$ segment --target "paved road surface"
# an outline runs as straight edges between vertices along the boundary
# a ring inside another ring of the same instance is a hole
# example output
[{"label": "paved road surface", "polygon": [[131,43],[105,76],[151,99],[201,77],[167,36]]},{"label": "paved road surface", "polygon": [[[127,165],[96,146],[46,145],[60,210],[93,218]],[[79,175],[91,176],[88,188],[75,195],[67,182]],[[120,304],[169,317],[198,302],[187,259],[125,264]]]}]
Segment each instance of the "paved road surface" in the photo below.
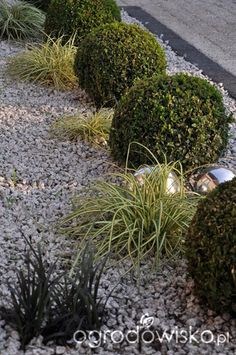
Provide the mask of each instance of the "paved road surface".
[{"label": "paved road surface", "polygon": [[120,6],[136,6],[140,7],[151,15],[161,23],[173,31],[204,54],[236,77],[236,0],[117,0]]}]

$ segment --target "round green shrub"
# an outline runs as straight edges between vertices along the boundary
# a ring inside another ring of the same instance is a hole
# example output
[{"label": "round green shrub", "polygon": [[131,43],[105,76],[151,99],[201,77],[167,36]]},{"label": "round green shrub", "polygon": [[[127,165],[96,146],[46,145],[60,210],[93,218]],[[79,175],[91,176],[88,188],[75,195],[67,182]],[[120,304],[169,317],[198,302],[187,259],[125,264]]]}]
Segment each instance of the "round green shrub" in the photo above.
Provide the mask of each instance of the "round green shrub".
[{"label": "round green shrub", "polygon": [[64,34],[66,42],[76,31],[78,40],[95,28],[105,23],[110,23],[114,21],[120,21],[121,19],[120,11],[115,0],[51,0],[47,13],[45,25],[45,33],[53,37],[57,38]]},{"label": "round green shrub", "polygon": [[[144,145],[152,151],[160,162],[164,162],[164,153],[168,161],[175,161],[180,160],[185,170],[216,161],[227,145],[228,139],[229,124],[232,120],[232,115],[226,115],[222,97],[216,88],[204,79],[181,73],[173,76],[157,76],[145,81],[139,81],[120,101],[115,111],[110,136],[110,145],[114,158],[121,162],[125,162],[130,143],[135,141]],[[136,147],[130,151],[129,162],[135,166],[150,163],[140,148]]]},{"label": "round green shrub", "polygon": [[195,289],[197,294],[213,309],[219,312],[236,312],[236,177],[231,181],[220,185],[208,195],[206,199],[202,200],[199,205],[196,213],[191,223],[186,240],[186,254],[188,261],[188,270],[195,282]]},{"label": "round green shrub", "polygon": [[91,32],[81,43],[78,50],[75,62],[75,71],[79,78],[80,86],[85,89],[98,106],[108,105],[111,106],[117,102],[125,91],[134,84],[135,80],[155,74],[164,72],[166,65],[165,53],[152,34],[146,31],[137,25],[131,25],[115,22],[115,23],[104,25]]}]

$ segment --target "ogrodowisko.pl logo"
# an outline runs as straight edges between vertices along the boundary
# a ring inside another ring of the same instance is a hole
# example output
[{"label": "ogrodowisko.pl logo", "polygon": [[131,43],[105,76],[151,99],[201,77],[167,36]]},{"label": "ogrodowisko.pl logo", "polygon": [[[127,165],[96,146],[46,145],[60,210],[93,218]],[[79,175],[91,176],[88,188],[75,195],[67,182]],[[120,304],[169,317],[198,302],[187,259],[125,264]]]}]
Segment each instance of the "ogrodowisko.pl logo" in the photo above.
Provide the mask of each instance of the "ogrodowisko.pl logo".
[{"label": "ogrodowisko.pl logo", "polygon": [[174,342],[177,344],[184,344],[188,343],[193,344],[198,344],[202,343],[207,344],[214,343],[218,346],[229,343],[230,341],[230,336],[229,332],[221,333],[215,333],[208,329],[203,330],[194,328],[190,326],[186,328],[175,327],[166,329],[159,330],[155,329],[154,322],[155,318],[146,314],[142,316],[138,325],[132,329],[123,331],[119,329],[115,330],[109,330],[101,331],[91,330],[87,331],[79,330],[75,332],[73,338],[75,343],[92,348],[97,348],[107,343],[118,344],[125,342],[128,344],[149,344],[159,342],[160,344]]}]

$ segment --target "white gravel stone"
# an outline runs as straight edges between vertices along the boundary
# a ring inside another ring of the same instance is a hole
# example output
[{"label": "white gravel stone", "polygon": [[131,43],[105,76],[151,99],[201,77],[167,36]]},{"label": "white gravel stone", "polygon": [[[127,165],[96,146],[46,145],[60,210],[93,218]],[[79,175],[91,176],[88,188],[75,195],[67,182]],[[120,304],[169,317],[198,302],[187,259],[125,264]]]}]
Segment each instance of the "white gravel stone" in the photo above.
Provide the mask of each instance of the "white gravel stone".
[{"label": "white gravel stone", "polygon": [[[94,109],[84,93],[77,91],[67,93],[45,88],[38,85],[13,81],[5,73],[7,58],[22,50],[22,46],[2,41],[0,45],[0,249],[1,253],[0,264],[0,304],[7,304],[8,291],[5,282],[15,280],[15,271],[23,266],[22,254],[27,250],[23,236],[29,237],[34,245],[39,242],[45,247],[45,257],[53,261],[58,255],[64,261],[73,257],[72,241],[57,235],[55,225],[71,208],[71,198],[96,178],[103,179],[105,173],[112,170],[110,156],[103,150],[97,150],[81,141],[74,143],[55,139],[49,135],[50,124],[58,117],[64,114],[72,114],[76,112],[89,112]],[[236,353],[236,340],[235,321],[228,315],[219,316],[200,305],[193,293],[193,281],[186,276],[186,265],[184,259],[162,267],[158,272],[151,273],[149,265],[143,265],[142,271],[143,275],[140,288],[137,288],[132,273],[121,278],[125,265],[111,269],[103,275],[101,293],[108,294],[115,285],[119,283],[107,305],[107,319],[102,329],[112,331],[120,330],[125,331],[136,329],[145,313],[154,318],[153,327],[162,334],[166,329],[189,330],[190,325],[200,332],[210,328],[217,335],[229,332],[231,341],[219,347],[216,343],[204,344],[179,343],[173,340],[161,342],[156,340],[151,344],[129,344],[125,342],[119,345],[108,342],[96,349],[78,346],[71,348],[52,345],[44,346],[41,338],[33,339],[24,353],[28,355],[37,354],[99,354],[103,355],[120,354],[210,354],[214,355],[220,353],[232,355]],[[20,347],[18,334],[0,319],[0,355],[24,354]],[[167,44],[157,39],[165,47],[168,63],[168,72],[173,74],[182,70],[205,78],[200,69],[175,54]],[[236,129],[234,124],[231,129],[232,135],[227,152],[222,160],[226,165],[236,168]],[[222,85],[218,85],[228,110],[236,115],[236,105],[234,100],[228,96]],[[138,22],[123,12],[123,19],[129,23]]]}]

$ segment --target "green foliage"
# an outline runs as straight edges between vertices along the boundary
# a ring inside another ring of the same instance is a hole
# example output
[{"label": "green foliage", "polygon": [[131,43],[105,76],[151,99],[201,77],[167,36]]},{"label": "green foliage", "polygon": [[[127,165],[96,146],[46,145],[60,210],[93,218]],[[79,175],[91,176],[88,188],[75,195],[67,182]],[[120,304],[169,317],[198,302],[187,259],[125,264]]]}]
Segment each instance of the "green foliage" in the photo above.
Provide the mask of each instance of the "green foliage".
[{"label": "green foliage", "polygon": [[188,269],[195,282],[195,292],[213,309],[220,312],[234,312],[236,315],[236,177],[231,181],[220,185],[207,196],[199,205],[195,216],[190,226],[186,240],[186,254],[188,261]]},{"label": "green foliage", "polygon": [[51,0],[25,0],[28,2],[32,4],[36,7],[46,12],[47,11],[50,4]]},{"label": "green foliage", "polygon": [[0,0],[0,38],[11,40],[22,40],[30,38],[36,38],[43,34],[42,33],[45,18],[43,12],[31,5],[26,2],[22,1],[18,1],[11,3],[6,2],[5,0]]},{"label": "green foliage", "polygon": [[[114,158],[121,162],[125,161],[129,144],[135,140],[150,148],[161,162],[164,153],[169,161],[180,160],[184,169],[190,169],[216,161],[226,147],[228,140],[229,124],[232,120],[232,115],[226,115],[222,97],[218,90],[204,79],[180,73],[173,76],[156,76],[148,80],[139,82],[123,97],[115,111],[110,136],[110,145]],[[141,148],[130,152],[130,162],[135,166],[148,162]]]},{"label": "green foliage", "polygon": [[94,263],[94,252],[92,247],[88,244],[82,252],[80,261],[77,268],[72,275],[68,276],[64,273],[56,271],[56,263],[50,264],[44,262],[40,248],[36,250],[28,243],[32,252],[27,254],[25,260],[26,270],[17,270],[17,284],[7,284],[10,292],[10,308],[0,307],[0,315],[14,328],[18,331],[21,341],[21,345],[23,349],[30,342],[32,338],[41,334],[44,338],[45,343],[50,340],[54,340],[58,344],[64,344],[73,337],[74,332],[81,329],[85,330],[98,329],[101,324],[105,306],[110,294],[104,299],[98,295],[101,277],[103,272],[106,261],[105,259],[99,263]]},{"label": "green foliage", "polygon": [[47,86],[53,86],[58,89],[67,90],[76,87],[77,81],[74,73],[73,66],[76,51],[76,47],[74,45],[74,38],[70,39],[66,44],[62,45],[62,37],[54,41],[52,38],[48,37],[46,42],[38,46],[32,45],[25,52],[21,53],[10,59],[8,67],[9,74],[14,78],[18,77],[23,80],[37,82]]},{"label": "green foliage", "polygon": [[56,279],[53,280],[53,272],[55,272],[55,264],[48,266],[44,263],[40,248],[36,251],[31,246],[31,251],[33,254],[33,258],[30,253],[27,253],[25,259],[26,272],[19,270],[16,271],[17,279],[17,285],[7,284],[10,292],[10,302],[11,308],[7,308],[1,307],[0,312],[4,319],[14,327],[19,332],[22,348],[25,348],[32,338],[39,335],[45,317],[50,307],[51,292],[53,287],[55,286]]},{"label": "green foliage", "polygon": [[[183,249],[183,235],[187,228],[195,211],[195,206],[199,197],[186,192],[184,185],[184,178],[180,163],[159,164],[152,155],[156,167],[151,173],[144,176],[142,186],[134,175],[129,173],[118,173],[113,176],[122,181],[122,185],[115,184],[110,182],[98,182],[93,186],[91,195],[78,198],[75,209],[63,222],[68,226],[61,229],[65,233],[80,238],[81,242],[92,239],[96,244],[98,257],[104,256],[111,251],[119,260],[130,259],[134,267],[139,268],[141,261],[151,257],[157,266],[162,256],[169,258],[176,256]],[[171,193],[168,188],[167,182],[170,172],[174,172],[178,175],[179,191],[175,193]]]},{"label": "green foliage", "polygon": [[14,187],[15,186],[16,186],[19,180],[17,175],[17,171],[15,167],[14,166],[10,180]]},{"label": "green foliage", "polygon": [[81,87],[85,89],[98,106],[108,105],[111,106],[115,104],[125,92],[127,88],[131,87],[137,79],[148,77],[156,73],[160,73],[164,72],[166,65],[165,53],[156,40],[154,36],[137,25],[130,25],[123,23],[114,23],[101,26],[90,33],[81,43],[78,49],[75,62],[75,71],[79,78]]},{"label": "green foliage", "polygon": [[[107,0],[109,1],[104,1],[103,7],[104,5],[105,9],[106,14],[107,13],[111,13],[113,17],[113,21],[115,20],[116,21],[120,22],[121,20],[121,15],[120,10],[118,5],[117,7],[117,3],[116,0]],[[105,23],[104,20],[103,23]],[[108,23],[107,20],[106,23]],[[112,21],[108,21],[111,22],[113,22]],[[94,25],[93,27],[95,27]]]},{"label": "green foliage", "polygon": [[59,137],[64,137],[68,138],[72,140],[76,139],[80,137],[86,141],[97,144],[101,145],[106,146],[109,135],[112,120],[114,112],[112,109],[102,108],[94,114],[92,114],[89,118],[82,114],[78,114],[74,116],[65,116],[56,121],[52,126],[52,130],[53,134]]},{"label": "green foliage", "polygon": [[109,23],[115,21],[120,21],[121,19],[120,11],[115,1],[116,0],[52,0],[47,12],[45,27],[45,32],[50,35],[56,38],[61,35],[64,35],[66,39],[70,38],[76,31],[78,40],[95,28],[105,23]]},{"label": "green foliage", "polygon": [[52,298],[53,296],[54,307],[51,307],[49,311],[47,324],[44,328],[42,333],[45,343],[52,340],[59,344],[65,345],[67,341],[71,339],[74,333],[78,330],[96,330],[100,328],[106,303],[110,294],[103,303],[101,298],[98,294],[101,278],[106,262],[106,258],[95,266],[94,259],[94,250],[88,243],[82,253],[82,254],[78,269],[75,272],[73,276],[65,276],[63,282],[59,283],[54,288]]}]

